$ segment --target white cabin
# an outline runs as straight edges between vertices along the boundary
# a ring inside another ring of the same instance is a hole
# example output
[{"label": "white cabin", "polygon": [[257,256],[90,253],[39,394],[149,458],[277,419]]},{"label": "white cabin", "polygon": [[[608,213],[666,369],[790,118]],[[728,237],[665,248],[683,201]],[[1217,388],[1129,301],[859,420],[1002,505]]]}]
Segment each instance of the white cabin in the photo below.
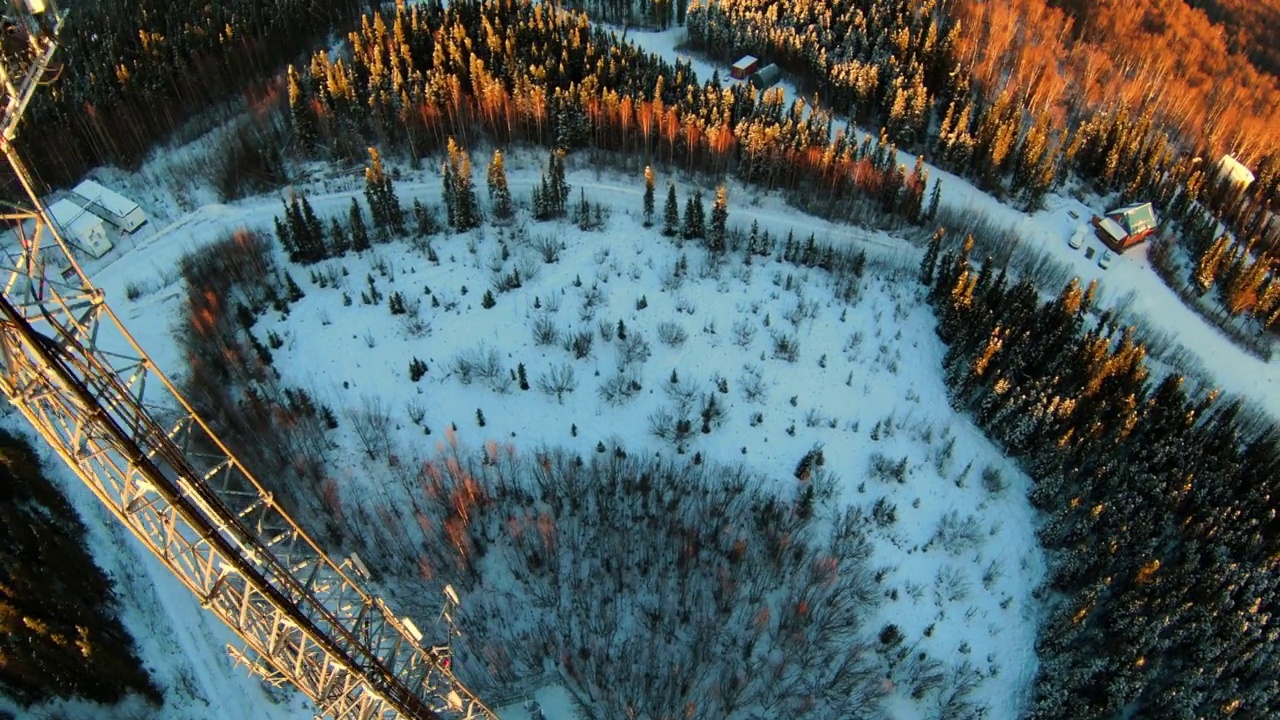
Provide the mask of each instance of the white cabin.
[{"label": "white cabin", "polygon": [[1255,179],[1254,173],[1246,166],[1230,155],[1224,155],[1220,160],[1217,166],[1217,176],[1220,182],[1226,182],[1239,189],[1246,189]]},{"label": "white cabin", "polygon": [[145,214],[138,204],[109,189],[91,180],[85,180],[72,189],[72,198],[93,213],[121,231],[131,233],[147,221]]},{"label": "white cabin", "polygon": [[112,249],[113,245],[103,219],[67,199],[61,199],[49,206],[48,211],[59,228],[61,235],[69,244],[82,250],[95,258],[100,258]]}]

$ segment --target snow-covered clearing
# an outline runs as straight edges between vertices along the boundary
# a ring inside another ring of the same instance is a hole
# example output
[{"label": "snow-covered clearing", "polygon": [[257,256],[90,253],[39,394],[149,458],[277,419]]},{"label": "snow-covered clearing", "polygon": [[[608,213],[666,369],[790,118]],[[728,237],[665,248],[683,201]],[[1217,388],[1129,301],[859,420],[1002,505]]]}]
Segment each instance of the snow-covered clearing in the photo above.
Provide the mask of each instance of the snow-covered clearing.
[{"label": "snow-covered clearing", "polygon": [[[274,360],[286,381],[312,389],[341,416],[371,397],[381,398],[394,413],[397,448],[430,447],[452,422],[464,444],[477,447],[494,438],[524,449],[563,444],[585,456],[602,441],[672,455],[673,446],[650,435],[648,418],[672,403],[665,388],[674,369],[684,385],[719,396],[727,412],[722,427],[689,440],[685,460],[698,453],[709,462],[741,463],[786,488],[797,460],[816,444],[824,445],[827,467],[841,479],[837,502],[861,505],[867,514],[876,549],[873,565],[886,567],[881,608],[865,623],[870,633],[894,622],[913,648],[952,667],[967,662],[985,678],[975,697],[990,706],[994,717],[1016,717],[1035,669],[1032,589],[1043,570],[1025,494],[1027,480],[964,418],[950,410],[938,371],[942,349],[913,278],[918,255],[900,240],[807,217],[735,187],[731,190],[730,225],[745,229],[753,219],[783,241],[787,233],[866,248],[870,269],[859,298],[849,305],[834,298],[827,274],[756,257],[749,267],[735,254],[719,269],[708,268],[697,243],[678,244],[639,224],[641,180],[577,171],[568,174],[573,192],[610,209],[604,232],[583,232],[568,223],[529,223],[519,239],[514,228],[494,228],[435,239],[438,267],[402,241],[376,247],[364,255],[290,270],[306,293],[284,320],[272,312],[255,327],[281,336]],[[159,366],[176,376],[183,370],[170,325],[182,312],[172,269],[183,254],[242,226],[266,228],[281,208],[278,197],[203,207],[89,265],[95,281]],[[597,387],[615,373],[619,341],[614,335],[619,321],[648,341],[652,355],[634,373],[643,390],[626,405],[613,406],[597,395]],[[450,370],[459,354],[483,348],[495,349],[506,374],[523,362],[533,390],[461,382]],[[349,497],[385,494],[385,466],[363,460],[349,422],[340,432],[348,467],[334,470]],[[383,296],[396,292],[417,303],[429,331],[415,338],[383,304],[362,304],[370,277]],[[583,331],[596,338],[589,357],[579,360],[558,346],[537,346],[530,328],[542,318],[560,332]],[[439,183],[431,174],[407,175],[396,185],[402,201],[439,202]],[[561,402],[537,390],[537,378],[564,364],[573,368],[578,387]],[[523,288],[498,295],[494,309],[479,304],[498,266],[522,269]],[[515,197],[527,198],[539,159],[514,153],[507,161]],[[320,216],[344,212],[359,191],[353,187],[308,195]],[[926,700],[912,700],[905,682],[888,700],[894,717],[921,717]],[[425,405],[430,438],[408,418],[408,403]],[[410,357],[426,360],[430,371],[417,385],[406,377]],[[789,336],[800,346],[794,363],[778,357],[777,339]],[[560,244],[559,261],[547,264],[536,246],[545,239]],[[341,279],[324,290],[309,280],[310,271]],[[147,289],[134,303],[125,297],[130,283]],[[1007,489],[983,487],[987,468]],[[689,268],[680,279],[672,271],[682,254]],[[664,343],[659,337],[684,334],[684,342]],[[728,393],[718,393],[713,378],[724,378]],[[509,260],[501,261],[500,241],[508,246]],[[689,188],[677,180],[682,202]]]}]

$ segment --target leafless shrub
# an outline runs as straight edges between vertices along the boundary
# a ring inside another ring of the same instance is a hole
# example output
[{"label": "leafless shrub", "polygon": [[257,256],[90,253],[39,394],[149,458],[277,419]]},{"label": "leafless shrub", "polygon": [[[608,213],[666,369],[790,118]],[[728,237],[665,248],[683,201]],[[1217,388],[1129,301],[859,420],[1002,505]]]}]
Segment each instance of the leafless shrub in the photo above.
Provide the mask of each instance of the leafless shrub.
[{"label": "leafless shrub", "polygon": [[953,602],[959,602],[967,599],[970,594],[970,583],[961,570],[951,565],[939,569],[935,577],[934,587],[940,601]]},{"label": "leafless shrub", "polygon": [[557,344],[560,338],[560,333],[554,322],[549,317],[543,316],[539,316],[533,321],[532,329],[533,337],[536,345],[541,346],[549,346]]},{"label": "leafless shrub", "polygon": [[1007,483],[999,469],[993,466],[986,466],[981,473],[981,483],[986,490],[993,495],[998,496],[1002,494],[1007,487]]},{"label": "leafless shrub", "polygon": [[602,382],[599,386],[597,392],[602,400],[611,405],[620,406],[632,399],[639,393],[642,387],[636,376],[630,372],[619,371]]},{"label": "leafless shrub", "polygon": [[541,256],[544,263],[550,264],[559,262],[560,258],[560,243],[551,236],[539,236],[533,240],[533,247]]},{"label": "leafless shrub", "polygon": [[647,361],[652,353],[650,345],[639,332],[631,330],[626,339],[619,342],[616,349],[618,367],[625,368],[637,364],[641,365]]},{"label": "leafless shrub", "polygon": [[500,353],[495,349],[482,344],[480,347],[460,353],[454,358],[450,366],[451,371],[463,385],[468,385],[478,380],[497,392],[506,392],[511,385],[510,374],[502,362]]},{"label": "leafless shrub", "polygon": [[969,515],[962,519],[957,510],[951,510],[941,518],[933,536],[927,546],[937,542],[950,554],[954,556],[968,552],[978,547],[982,539],[982,529],[975,516]]},{"label": "leafless shrub", "polygon": [[783,360],[790,363],[794,363],[798,360],[800,352],[800,347],[799,342],[795,335],[782,332],[775,332],[773,335],[773,357]]},{"label": "leafless shrub", "polygon": [[420,398],[414,397],[406,401],[406,412],[411,422],[416,425],[421,425],[426,416],[426,405]]},{"label": "leafless shrub", "polygon": [[731,340],[737,346],[745,349],[751,344],[756,334],[757,330],[754,325],[745,319],[736,320],[731,329]]},{"label": "leafless shrub", "polygon": [[576,359],[584,359],[590,357],[593,344],[594,336],[588,329],[567,335],[562,342],[562,346],[567,352],[571,352]]},{"label": "leafless shrub", "polygon": [[689,440],[694,437],[696,431],[693,421],[682,413],[678,416],[669,409],[663,407],[650,414],[648,420],[650,433],[657,438],[671,443],[676,447],[678,452],[683,452]]},{"label": "leafless shrub", "polygon": [[764,402],[767,398],[767,389],[763,381],[762,372],[759,367],[752,365],[744,365],[742,373],[738,381],[738,385],[745,400],[749,402]]},{"label": "leafless shrub", "polygon": [[565,363],[553,366],[546,372],[540,375],[537,381],[537,386],[540,391],[548,395],[554,395],[559,403],[563,405],[563,396],[574,391],[577,386],[576,376],[572,365]]},{"label": "leafless shrub", "polygon": [[681,346],[687,339],[687,333],[680,324],[672,321],[664,321],[659,323],[657,330],[658,336],[661,342],[666,345],[673,348]]}]

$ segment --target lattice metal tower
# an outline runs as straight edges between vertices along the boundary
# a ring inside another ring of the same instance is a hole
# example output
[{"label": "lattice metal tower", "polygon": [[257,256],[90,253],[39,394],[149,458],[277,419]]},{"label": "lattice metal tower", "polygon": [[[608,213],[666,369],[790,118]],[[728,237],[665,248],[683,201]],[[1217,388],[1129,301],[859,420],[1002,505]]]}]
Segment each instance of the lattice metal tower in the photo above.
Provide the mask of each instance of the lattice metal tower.
[{"label": "lattice metal tower", "polygon": [[409,620],[397,618],[382,600],[364,589],[359,563],[335,562],[287,516],[139,347],[86,276],[38,196],[30,176],[11,143],[31,96],[60,69],[52,60],[66,15],[53,0],[10,0],[0,37],[0,145],[31,207],[0,210],[16,241],[0,255],[0,389],[105,506],[213,612],[244,640],[244,648],[227,647],[233,658],[271,682],[295,684],[326,716],[337,718],[498,718],[433,655],[420,647],[421,635]]}]

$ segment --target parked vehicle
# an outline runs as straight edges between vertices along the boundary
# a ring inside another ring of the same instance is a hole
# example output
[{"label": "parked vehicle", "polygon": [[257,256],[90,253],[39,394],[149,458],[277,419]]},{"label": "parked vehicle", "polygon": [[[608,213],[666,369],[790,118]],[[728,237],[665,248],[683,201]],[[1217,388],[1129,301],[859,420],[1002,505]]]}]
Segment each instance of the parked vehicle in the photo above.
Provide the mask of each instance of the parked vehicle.
[{"label": "parked vehicle", "polygon": [[1068,241],[1069,246],[1073,249],[1078,249],[1083,246],[1087,231],[1086,226],[1078,226]]}]

